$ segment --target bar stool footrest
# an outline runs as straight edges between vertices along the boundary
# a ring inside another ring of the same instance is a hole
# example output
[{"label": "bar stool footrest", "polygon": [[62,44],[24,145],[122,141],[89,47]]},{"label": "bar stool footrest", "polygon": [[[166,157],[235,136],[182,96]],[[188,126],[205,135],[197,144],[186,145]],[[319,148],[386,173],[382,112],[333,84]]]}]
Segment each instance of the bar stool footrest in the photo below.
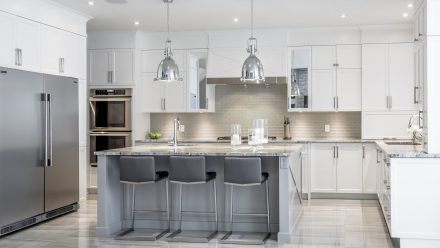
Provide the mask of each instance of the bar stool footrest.
[{"label": "bar stool footrest", "polygon": [[166,234],[170,232],[170,230],[168,229],[147,229],[145,228],[133,229],[129,228],[131,229],[125,229],[115,235],[115,239],[118,240],[142,241],[155,241],[159,239],[165,235]]},{"label": "bar stool footrest", "polygon": [[263,245],[270,236],[271,235],[270,233],[252,232],[229,232],[221,239],[220,239],[219,243],[226,244],[248,245]]},{"label": "bar stool footrest", "polygon": [[181,230],[177,230],[172,233],[168,236],[166,237],[166,241],[171,242],[181,242],[202,243],[207,243],[216,236],[218,232],[216,231],[193,231],[187,230],[183,231]]}]

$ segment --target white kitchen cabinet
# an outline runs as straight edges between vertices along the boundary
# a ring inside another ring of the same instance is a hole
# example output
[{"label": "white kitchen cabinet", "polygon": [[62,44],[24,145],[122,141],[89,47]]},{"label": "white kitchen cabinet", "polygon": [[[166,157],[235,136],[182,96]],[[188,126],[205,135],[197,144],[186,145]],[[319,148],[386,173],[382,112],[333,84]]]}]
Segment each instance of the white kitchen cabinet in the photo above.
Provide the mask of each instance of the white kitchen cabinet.
[{"label": "white kitchen cabinet", "polygon": [[340,45],[336,46],[312,46],[312,111],[361,111],[361,87],[362,83],[361,74],[361,45]]},{"label": "white kitchen cabinet", "polygon": [[387,106],[388,86],[388,44],[364,44],[362,50],[362,111],[374,111],[385,110]]},{"label": "white kitchen cabinet", "polygon": [[15,53],[14,52],[14,30],[15,16],[8,14],[4,12],[0,11],[0,28],[1,32],[0,45],[0,66],[5,67],[13,67],[15,62],[14,57]]},{"label": "white kitchen cabinet", "polygon": [[[164,56],[164,50],[146,50],[141,52],[142,73],[157,73],[157,70],[160,63],[163,60]],[[176,63],[179,69],[179,71],[186,71],[186,50],[179,50],[173,49],[172,52],[173,52],[173,56],[172,56]]]},{"label": "white kitchen cabinet", "polygon": [[107,86],[111,85],[122,86],[129,86],[134,85],[134,69],[135,53],[133,49],[105,49],[101,50],[89,50],[89,78],[90,80],[89,85],[94,86]]},{"label": "white kitchen cabinet", "polygon": [[362,46],[360,45],[337,45],[336,48],[337,52],[336,53],[336,58],[337,68],[340,69],[361,69],[362,67]]},{"label": "white kitchen cabinet", "polygon": [[420,7],[416,13],[414,19],[414,30],[413,28],[414,34],[414,41],[416,42],[425,40],[427,32],[427,7],[425,1]]},{"label": "white kitchen cabinet", "polygon": [[320,193],[335,193],[337,188],[336,187],[336,159],[335,146],[334,144],[320,143],[311,144],[311,192]]},{"label": "white kitchen cabinet", "polygon": [[391,44],[389,47],[389,95],[390,99],[389,101],[390,109],[399,111],[416,110],[416,105],[414,102],[414,95],[415,91],[414,86],[415,85],[414,78],[414,62],[413,58],[414,50],[414,45],[411,43],[402,43],[400,44]]},{"label": "white kitchen cabinet", "polygon": [[165,88],[165,84],[154,81],[156,74],[154,73],[142,73],[142,88],[141,86],[142,93],[142,112],[164,112],[164,102]]},{"label": "white kitchen cabinet", "polygon": [[336,74],[336,70],[331,69],[329,70],[312,70],[312,111],[334,111],[336,107],[336,79],[337,81]]},{"label": "white kitchen cabinet", "polygon": [[414,102],[414,74],[413,43],[399,43],[397,44],[369,44],[363,45],[362,62],[362,111],[409,111],[416,110],[417,106]]},{"label": "white kitchen cabinet", "polygon": [[42,72],[49,74],[58,75],[60,72],[61,62],[60,60],[62,55],[60,54],[62,53],[60,45],[62,41],[62,36],[61,38],[60,30],[55,28],[46,26],[42,26],[41,31],[41,38],[42,54],[45,56],[42,56]]},{"label": "white kitchen cabinet", "polygon": [[[287,70],[287,56],[285,47],[259,47],[258,50],[258,55],[257,55],[263,64],[265,77],[286,77],[287,75],[286,68]],[[242,67],[239,67],[240,72]]]},{"label": "white kitchen cabinet", "polygon": [[362,193],[363,179],[362,152],[362,148],[361,144],[345,144],[336,144],[336,155],[337,173],[336,177],[337,193]]},{"label": "white kitchen cabinet", "polygon": [[0,14],[0,27],[2,31],[0,45],[0,66],[35,72],[39,72],[41,68],[40,34],[40,29],[41,25],[39,23],[2,12]]},{"label": "white kitchen cabinet", "polygon": [[361,69],[337,69],[337,82],[336,107],[338,111],[361,111],[362,84],[362,75]]},{"label": "white kitchen cabinet", "polygon": [[374,166],[375,158],[375,144],[345,143],[312,143],[310,147],[310,161],[311,167],[310,176],[311,180],[310,185],[311,185],[310,192],[315,193],[375,193],[376,174],[372,175],[370,173],[376,173]]},{"label": "white kitchen cabinet", "polygon": [[[171,82],[167,83],[154,81],[155,73],[143,73],[142,80],[142,111],[145,112],[155,113],[166,112],[176,113],[177,112],[186,112],[186,83],[184,78],[183,82],[181,81]],[[185,76],[185,74],[181,75],[185,78]]]},{"label": "white kitchen cabinet", "polygon": [[187,72],[187,104],[188,112],[215,112],[215,85],[207,84],[207,67],[208,53],[207,49],[192,49],[188,51],[187,56],[188,60],[187,65],[188,65]]},{"label": "white kitchen cabinet", "polygon": [[28,71],[39,72],[41,68],[41,58],[40,41],[41,43],[40,34],[41,26],[39,23],[35,22],[25,19],[17,17],[15,24],[15,42],[16,49],[19,49],[19,64],[16,63],[16,68]]},{"label": "white kitchen cabinet", "polygon": [[111,61],[110,56],[111,58],[111,50],[89,50],[89,84],[98,86],[101,85],[108,85],[110,80],[109,71]]},{"label": "white kitchen cabinet", "polygon": [[377,180],[376,182],[377,174],[377,169],[378,152],[376,148],[376,144],[363,144],[362,149],[363,149],[362,153],[363,161],[362,159],[363,179],[363,193],[377,193],[376,188]]},{"label": "white kitchen cabinet", "polygon": [[336,46],[313,46],[312,49],[312,69],[315,70],[321,70],[334,69],[336,66]]}]

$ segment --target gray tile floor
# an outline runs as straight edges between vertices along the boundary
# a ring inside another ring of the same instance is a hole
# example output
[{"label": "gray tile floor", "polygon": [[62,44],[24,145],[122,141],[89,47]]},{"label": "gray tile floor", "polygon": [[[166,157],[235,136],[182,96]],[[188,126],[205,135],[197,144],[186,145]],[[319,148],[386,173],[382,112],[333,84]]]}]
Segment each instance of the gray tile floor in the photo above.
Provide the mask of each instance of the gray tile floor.
[{"label": "gray tile floor", "polygon": [[[353,248],[362,247],[380,248],[385,247],[393,247],[378,205],[378,201],[340,200],[313,200],[304,204],[304,212],[294,233],[292,244],[278,246],[275,241],[270,241],[264,246],[240,246],[249,248],[264,247],[306,248],[347,247]],[[79,212],[70,214],[8,236],[0,240],[0,247],[21,248],[27,247],[68,248],[88,248],[101,247],[105,248],[124,247],[184,248],[225,247],[241,247],[236,245],[222,245],[213,240],[208,244],[168,243],[164,241],[150,242],[117,241],[110,238],[95,238],[96,214],[96,200],[89,200],[82,204]]]}]

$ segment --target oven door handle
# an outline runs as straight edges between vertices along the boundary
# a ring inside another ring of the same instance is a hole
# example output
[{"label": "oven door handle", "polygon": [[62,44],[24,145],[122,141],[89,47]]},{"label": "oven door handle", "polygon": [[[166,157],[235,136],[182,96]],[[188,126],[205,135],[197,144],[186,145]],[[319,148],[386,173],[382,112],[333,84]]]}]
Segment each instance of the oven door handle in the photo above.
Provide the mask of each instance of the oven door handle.
[{"label": "oven door handle", "polygon": [[99,136],[109,136],[113,137],[117,136],[122,137],[120,136],[125,137],[127,137],[131,135],[131,132],[90,132],[89,135],[92,136],[96,137]]},{"label": "oven door handle", "polygon": [[102,98],[90,97],[89,100],[91,102],[120,102],[122,101],[127,102],[131,101],[131,98],[129,97],[123,97],[107,98]]}]

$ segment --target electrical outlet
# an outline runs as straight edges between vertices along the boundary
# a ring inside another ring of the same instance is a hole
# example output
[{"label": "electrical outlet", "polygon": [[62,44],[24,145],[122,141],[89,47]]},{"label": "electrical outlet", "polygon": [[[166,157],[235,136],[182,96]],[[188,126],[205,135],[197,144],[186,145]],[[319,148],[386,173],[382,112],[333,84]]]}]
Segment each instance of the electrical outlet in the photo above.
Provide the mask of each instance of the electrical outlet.
[{"label": "electrical outlet", "polygon": [[325,132],[328,133],[330,132],[330,126],[331,125],[327,124],[325,126]]},{"label": "electrical outlet", "polygon": [[180,133],[181,132],[185,132],[185,125],[181,124],[179,128]]}]

